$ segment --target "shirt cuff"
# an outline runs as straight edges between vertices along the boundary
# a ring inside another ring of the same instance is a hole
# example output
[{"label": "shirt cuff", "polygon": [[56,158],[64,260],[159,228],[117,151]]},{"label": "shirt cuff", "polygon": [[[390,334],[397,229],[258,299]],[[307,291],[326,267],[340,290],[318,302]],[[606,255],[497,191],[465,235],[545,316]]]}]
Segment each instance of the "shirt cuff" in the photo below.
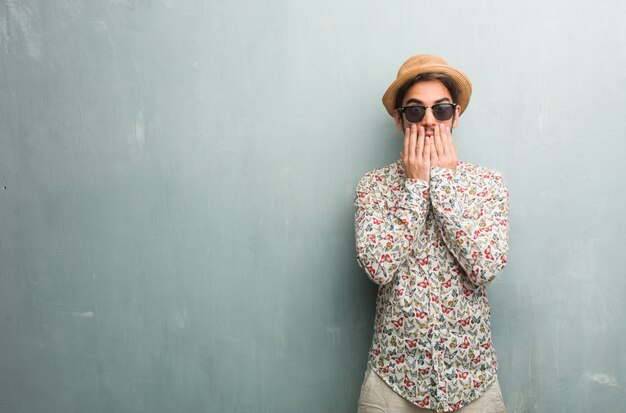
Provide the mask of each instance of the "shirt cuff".
[{"label": "shirt cuff", "polygon": [[414,178],[407,178],[404,183],[404,190],[399,195],[396,203],[396,207],[416,211],[420,211],[423,207],[424,203],[429,200],[429,185],[427,182]]}]

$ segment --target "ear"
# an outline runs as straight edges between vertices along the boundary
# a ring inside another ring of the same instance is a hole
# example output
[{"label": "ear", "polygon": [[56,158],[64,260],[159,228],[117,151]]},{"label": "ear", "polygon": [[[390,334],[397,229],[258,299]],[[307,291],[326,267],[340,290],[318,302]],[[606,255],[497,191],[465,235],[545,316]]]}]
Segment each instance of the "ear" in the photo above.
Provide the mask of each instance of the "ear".
[{"label": "ear", "polygon": [[457,105],[455,109],[455,115],[453,125],[452,123],[452,128],[456,128],[458,124],[459,119],[461,115],[461,106],[459,105]]},{"label": "ear", "polygon": [[393,109],[393,115],[395,123],[397,128],[400,132],[404,132],[403,119],[402,113],[396,109]]}]

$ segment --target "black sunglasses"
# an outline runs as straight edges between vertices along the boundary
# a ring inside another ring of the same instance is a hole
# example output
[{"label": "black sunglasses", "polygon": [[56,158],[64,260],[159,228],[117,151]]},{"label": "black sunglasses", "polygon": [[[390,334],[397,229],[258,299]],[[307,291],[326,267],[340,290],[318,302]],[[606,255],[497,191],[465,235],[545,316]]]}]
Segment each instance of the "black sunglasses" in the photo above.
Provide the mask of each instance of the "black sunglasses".
[{"label": "black sunglasses", "polygon": [[407,106],[398,108],[404,115],[407,121],[411,123],[418,123],[424,118],[427,108],[431,108],[435,118],[440,121],[446,121],[452,118],[455,112],[456,103],[441,103],[430,106],[417,105],[411,106]]}]

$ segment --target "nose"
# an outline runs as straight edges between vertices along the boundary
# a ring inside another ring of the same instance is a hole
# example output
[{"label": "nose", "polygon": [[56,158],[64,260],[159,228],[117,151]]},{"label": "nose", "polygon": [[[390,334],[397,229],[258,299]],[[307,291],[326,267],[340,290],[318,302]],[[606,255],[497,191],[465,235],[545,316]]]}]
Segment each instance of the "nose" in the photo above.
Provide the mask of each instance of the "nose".
[{"label": "nose", "polygon": [[432,108],[428,107],[429,108],[426,108],[424,116],[421,122],[422,126],[427,127],[432,127],[436,126],[437,122],[436,118],[435,118],[433,113]]}]

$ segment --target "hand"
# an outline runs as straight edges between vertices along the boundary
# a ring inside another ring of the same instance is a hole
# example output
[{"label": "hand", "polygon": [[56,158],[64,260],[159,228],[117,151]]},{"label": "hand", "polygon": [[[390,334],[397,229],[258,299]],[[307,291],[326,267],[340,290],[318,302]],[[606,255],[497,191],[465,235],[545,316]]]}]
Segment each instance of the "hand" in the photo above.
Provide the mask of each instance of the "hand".
[{"label": "hand", "polygon": [[404,150],[400,153],[405,171],[406,178],[416,178],[428,182],[430,177],[431,157],[432,147],[431,145],[432,139],[426,137],[424,127],[411,124],[409,128],[405,128]]},{"label": "hand", "polygon": [[452,140],[452,134],[449,128],[442,123],[434,128],[434,139],[431,140],[430,156],[430,163],[432,167],[438,167],[447,168],[455,171],[458,160],[455,146]]}]

